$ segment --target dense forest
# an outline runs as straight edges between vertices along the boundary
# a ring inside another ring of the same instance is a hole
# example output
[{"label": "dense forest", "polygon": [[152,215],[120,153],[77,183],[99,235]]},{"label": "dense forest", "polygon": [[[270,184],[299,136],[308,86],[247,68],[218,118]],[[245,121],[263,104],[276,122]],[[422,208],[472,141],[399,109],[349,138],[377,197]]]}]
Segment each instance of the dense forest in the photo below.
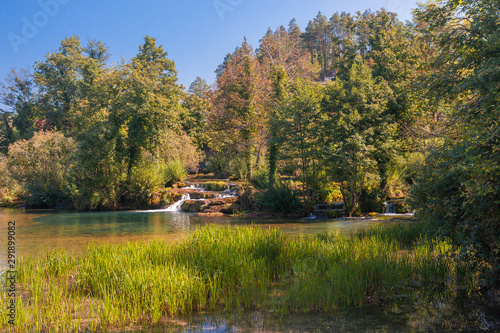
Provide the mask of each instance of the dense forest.
[{"label": "dense forest", "polygon": [[212,86],[199,77],[187,89],[178,83],[175,64],[154,37],[146,36],[135,57],[117,64],[110,63],[106,43],[92,40],[83,46],[78,36],[65,38],[56,52],[49,53],[29,70],[14,71],[5,79],[0,98],[6,109],[0,113],[0,193],[4,199],[20,197],[31,207],[64,207],[84,210],[111,209],[149,202],[154,194],[172,186],[190,172],[197,172],[201,162],[214,178],[243,179],[248,194],[255,190],[254,209],[277,212],[304,211],[318,203],[342,201],[348,216],[369,212],[381,212],[387,198],[405,198],[418,219],[431,223],[436,232],[464,246],[463,258],[480,258],[491,266],[488,281],[495,282],[500,274],[500,3],[493,0],[450,0],[439,3],[422,4],[415,8],[412,22],[401,22],[396,14],[384,10],[334,14],[329,17],[319,13],[303,30],[292,20],[288,25],[269,30],[254,49],[246,40],[224,59],[216,70],[217,80]]}]

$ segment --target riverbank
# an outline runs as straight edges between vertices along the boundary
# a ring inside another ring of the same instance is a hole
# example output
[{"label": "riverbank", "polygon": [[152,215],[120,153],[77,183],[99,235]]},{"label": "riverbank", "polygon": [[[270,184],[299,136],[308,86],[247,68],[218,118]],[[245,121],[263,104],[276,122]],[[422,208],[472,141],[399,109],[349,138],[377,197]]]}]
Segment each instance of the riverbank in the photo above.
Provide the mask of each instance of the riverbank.
[{"label": "riverbank", "polygon": [[[353,306],[379,306],[403,299],[413,300],[440,295],[472,294],[477,286],[474,276],[467,266],[453,259],[457,250],[447,243],[425,237],[425,226],[414,222],[405,222],[365,229],[348,235],[340,232],[306,237],[290,237],[278,229],[251,227],[230,228],[211,226],[200,228],[180,243],[170,244],[158,241],[129,243],[118,245],[93,245],[77,256],[65,251],[56,251],[25,257],[18,266],[19,276],[16,324],[17,332],[34,331],[62,332],[87,330],[93,332],[133,326],[151,327],[169,322],[174,318],[203,312],[244,314],[250,311],[261,311],[274,314],[279,317],[291,313],[328,313],[337,309]],[[1,326],[6,329],[5,313],[2,313]]]}]

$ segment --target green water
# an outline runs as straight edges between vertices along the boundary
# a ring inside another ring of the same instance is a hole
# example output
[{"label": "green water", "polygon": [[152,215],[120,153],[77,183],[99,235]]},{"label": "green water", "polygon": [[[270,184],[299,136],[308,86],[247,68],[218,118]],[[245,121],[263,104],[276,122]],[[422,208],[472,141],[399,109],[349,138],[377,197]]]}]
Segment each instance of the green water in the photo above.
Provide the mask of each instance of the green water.
[{"label": "green water", "polygon": [[[286,234],[312,234],[342,230],[351,230],[364,227],[379,222],[371,220],[354,220],[334,221],[316,220],[264,219],[233,217],[209,217],[177,212],[155,211],[98,212],[28,211],[21,209],[10,209],[0,208],[0,242],[5,243],[7,234],[7,225],[9,221],[16,221],[16,246],[18,255],[31,254],[51,248],[69,249],[78,251],[86,248],[89,243],[111,242],[115,243],[155,239],[163,239],[167,241],[178,241],[196,228],[207,224],[230,225],[242,225],[255,224],[264,228],[272,226],[282,228]],[[0,246],[0,255],[5,258],[6,249]]]},{"label": "green water", "polygon": [[[280,228],[288,235],[305,235],[336,231],[347,231],[361,228],[378,223],[388,223],[383,221],[371,219],[349,220],[303,220],[225,217],[202,217],[191,214],[161,211],[131,212],[82,212],[28,211],[21,209],[0,209],[0,268],[4,268],[6,262],[8,221],[16,221],[16,256],[42,252],[49,248],[67,249],[78,252],[86,248],[89,243],[110,242],[114,243],[158,239],[174,242],[181,240],[196,228],[207,224],[230,225],[235,226],[253,224],[266,228],[272,226]],[[500,332],[500,311],[496,297],[491,304],[483,299],[478,301],[453,295],[442,295],[436,294],[429,298],[419,297],[409,300],[404,298],[383,304],[344,308],[329,314],[278,314],[254,311],[240,316],[236,314],[202,314],[186,318],[171,318],[162,327],[132,330],[128,332],[425,332],[429,331],[450,332],[460,331],[481,332]]]}]

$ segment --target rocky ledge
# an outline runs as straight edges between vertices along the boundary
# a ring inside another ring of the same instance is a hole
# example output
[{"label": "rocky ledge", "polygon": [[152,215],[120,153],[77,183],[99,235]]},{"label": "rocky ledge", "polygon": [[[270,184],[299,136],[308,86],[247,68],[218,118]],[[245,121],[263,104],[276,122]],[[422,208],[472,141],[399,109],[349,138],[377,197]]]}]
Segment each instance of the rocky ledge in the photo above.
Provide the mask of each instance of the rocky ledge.
[{"label": "rocky ledge", "polygon": [[215,215],[232,214],[242,210],[238,202],[238,197],[230,197],[228,198],[218,198],[203,200],[188,200],[184,202],[181,208],[183,212],[194,212],[200,215]]}]

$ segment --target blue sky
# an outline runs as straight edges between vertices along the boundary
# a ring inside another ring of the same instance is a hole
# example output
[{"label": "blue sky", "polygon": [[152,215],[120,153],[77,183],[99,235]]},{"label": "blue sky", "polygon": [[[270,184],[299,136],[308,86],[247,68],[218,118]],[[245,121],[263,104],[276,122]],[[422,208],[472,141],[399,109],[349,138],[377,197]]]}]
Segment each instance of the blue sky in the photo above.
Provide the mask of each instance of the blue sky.
[{"label": "blue sky", "polygon": [[359,1],[323,0],[188,0],[182,1],[164,0],[158,1],[107,0],[15,0],[2,2],[0,17],[0,80],[4,79],[11,69],[29,68],[38,60],[43,60],[46,53],[55,51],[63,38],[75,35],[80,36],[83,44],[88,40],[100,40],[106,43],[111,54],[111,60],[117,63],[122,57],[127,60],[136,55],[145,35],[156,37],[157,41],[169,54],[169,58],[175,61],[178,72],[179,82],[187,86],[199,75],[211,84],[215,79],[214,69],[223,61],[226,54],[242,43],[244,36],[256,49],[259,40],[266,32],[269,26],[273,29],[281,25],[287,26],[290,19],[295,18],[303,31],[309,20],[313,19],[320,10],[328,18],[334,13],[344,11],[353,13],[367,9],[377,10],[383,7],[388,10],[397,12],[401,21],[411,19],[411,9],[417,5],[414,1],[400,0],[363,0]]}]

